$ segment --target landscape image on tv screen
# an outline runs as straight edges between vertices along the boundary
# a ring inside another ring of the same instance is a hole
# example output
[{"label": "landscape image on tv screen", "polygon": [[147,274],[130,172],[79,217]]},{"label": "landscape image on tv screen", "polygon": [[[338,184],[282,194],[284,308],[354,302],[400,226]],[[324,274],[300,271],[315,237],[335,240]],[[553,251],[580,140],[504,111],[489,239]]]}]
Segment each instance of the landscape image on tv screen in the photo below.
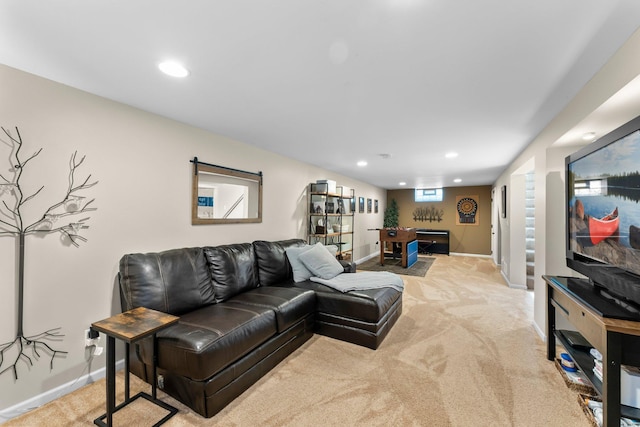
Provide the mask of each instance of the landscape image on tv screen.
[{"label": "landscape image on tv screen", "polygon": [[572,251],[640,275],[640,129],[604,147],[568,164],[568,187],[569,215],[568,228],[569,247]]}]

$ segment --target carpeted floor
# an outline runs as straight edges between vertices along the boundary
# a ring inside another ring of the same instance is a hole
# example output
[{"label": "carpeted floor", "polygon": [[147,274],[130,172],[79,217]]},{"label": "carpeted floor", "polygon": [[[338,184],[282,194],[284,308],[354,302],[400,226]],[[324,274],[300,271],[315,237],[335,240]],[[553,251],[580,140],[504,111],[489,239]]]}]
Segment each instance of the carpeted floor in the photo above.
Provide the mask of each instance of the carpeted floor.
[{"label": "carpeted floor", "polygon": [[380,265],[379,259],[378,255],[362,263],[357,265],[357,270],[376,271],[387,271],[402,275],[424,277],[436,258],[430,257],[424,257],[420,256],[416,262],[410,267],[406,268],[401,265],[402,264],[401,259],[385,259],[384,265]]},{"label": "carpeted floor", "polygon": [[[216,416],[206,420],[160,391],[158,397],[181,410],[165,426],[425,426],[431,427],[536,426],[588,427],[590,423],[580,409],[576,392],[566,387],[553,362],[545,360],[546,348],[532,326],[533,298],[531,291],[507,288],[498,270],[489,258],[437,255],[427,277],[402,276],[405,283],[402,315],[378,350],[374,351],[351,344],[317,335],[288,357]],[[88,426],[105,411],[105,382],[101,380],[4,424],[8,426]],[[115,426],[153,425],[165,413],[140,399],[129,407],[119,412],[115,419]],[[132,376],[132,394],[150,387]],[[122,397],[122,373],[118,377],[119,402]]]}]

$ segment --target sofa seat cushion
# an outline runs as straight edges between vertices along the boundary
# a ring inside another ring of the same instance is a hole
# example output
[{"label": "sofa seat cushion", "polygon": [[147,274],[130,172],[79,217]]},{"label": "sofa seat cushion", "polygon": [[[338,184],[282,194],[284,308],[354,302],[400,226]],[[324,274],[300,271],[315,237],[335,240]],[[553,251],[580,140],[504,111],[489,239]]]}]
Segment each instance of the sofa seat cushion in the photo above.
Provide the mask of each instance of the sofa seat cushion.
[{"label": "sofa seat cushion", "polygon": [[228,300],[228,303],[234,303],[258,307],[268,308],[274,310],[276,316],[278,332],[282,332],[290,327],[302,319],[315,312],[316,304],[316,295],[314,291],[291,287],[287,288],[283,287],[267,286],[269,287],[261,287],[238,295]]},{"label": "sofa seat cushion", "polygon": [[371,323],[377,323],[389,310],[400,297],[403,293],[392,288],[386,288],[352,291],[344,293],[335,290],[321,284],[309,281],[304,282],[296,283],[295,286],[316,291],[317,306],[315,310],[319,313],[324,313]]},{"label": "sofa seat cushion", "polygon": [[[274,312],[271,308],[226,302],[204,307],[182,315],[178,323],[157,333],[158,345],[158,367],[198,381],[207,379],[242,357],[276,334],[276,321]],[[141,346],[140,355],[145,363],[152,365],[152,340],[146,339]]]}]

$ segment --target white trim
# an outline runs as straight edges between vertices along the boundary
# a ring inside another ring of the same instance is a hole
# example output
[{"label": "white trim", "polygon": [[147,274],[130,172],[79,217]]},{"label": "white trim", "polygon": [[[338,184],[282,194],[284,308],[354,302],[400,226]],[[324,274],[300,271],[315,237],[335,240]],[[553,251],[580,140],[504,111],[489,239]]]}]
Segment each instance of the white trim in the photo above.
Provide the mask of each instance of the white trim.
[{"label": "white trim", "polygon": [[535,321],[533,321],[532,324],[534,329],[540,337],[542,340],[542,341],[546,343],[547,342],[547,338],[545,332],[541,330]]},{"label": "white trim", "polygon": [[530,290],[525,286],[527,285],[520,285],[511,283],[503,270],[504,269],[499,269],[500,273],[509,288],[513,289]]},{"label": "white trim", "polygon": [[379,251],[378,251],[355,261],[357,263],[355,264],[360,264],[379,255]]},{"label": "white trim", "polygon": [[[492,256],[490,255],[476,254],[458,253],[454,252],[450,252],[449,256],[462,256],[473,257],[488,258],[492,258]],[[377,257],[379,256],[379,252],[375,252],[355,261],[357,263],[355,264],[360,264],[372,258]],[[434,255],[447,255],[445,254],[431,254]],[[422,255],[424,254],[419,254]]]},{"label": "white trim", "polygon": [[507,284],[509,288],[515,289],[530,290],[525,286],[527,285],[522,285],[512,284],[507,277],[504,272],[505,271],[500,270],[500,273]]},{"label": "white trim", "polygon": [[490,255],[476,254],[462,253],[450,252],[450,255],[453,256],[460,256],[473,257],[488,258],[492,258],[492,256]]},{"label": "white trim", "polygon": [[[14,418],[24,414],[34,409],[36,409],[48,403],[94,382],[106,376],[106,368],[103,367],[90,373],[68,382],[57,387],[35,396],[6,409],[0,411],[0,425]],[[116,362],[116,371],[120,370],[124,368],[124,359],[121,359]]]}]

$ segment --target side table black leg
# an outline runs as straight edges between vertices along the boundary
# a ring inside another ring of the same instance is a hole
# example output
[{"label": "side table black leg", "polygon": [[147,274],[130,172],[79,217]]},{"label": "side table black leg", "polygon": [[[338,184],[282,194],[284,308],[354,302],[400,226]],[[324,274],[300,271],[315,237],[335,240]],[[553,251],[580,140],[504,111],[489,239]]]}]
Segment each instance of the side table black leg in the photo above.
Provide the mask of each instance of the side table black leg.
[{"label": "side table black leg", "polygon": [[125,370],[124,374],[125,378],[124,377],[125,385],[125,400],[123,401],[128,402],[130,399],[130,382],[129,371],[130,373],[129,354],[130,346],[129,342],[126,342],[125,349]]},{"label": "side table black leg", "polygon": [[106,370],[107,379],[106,384],[107,405],[106,422],[107,426],[113,426],[113,413],[115,409],[115,338],[111,336],[107,336],[107,347]]},{"label": "side table black leg", "polygon": [[115,353],[115,339],[112,335],[107,335],[106,354],[106,382],[105,380],[106,388],[106,413],[100,417],[99,417],[94,420],[94,424],[101,426],[107,426],[111,427],[113,424],[113,415],[116,410],[116,389],[115,372],[116,368]]},{"label": "side table black leg", "polygon": [[155,332],[152,336],[153,344],[153,357],[152,380],[152,396],[155,401],[157,398],[157,389],[156,391],[157,383],[157,343],[156,336]]}]

